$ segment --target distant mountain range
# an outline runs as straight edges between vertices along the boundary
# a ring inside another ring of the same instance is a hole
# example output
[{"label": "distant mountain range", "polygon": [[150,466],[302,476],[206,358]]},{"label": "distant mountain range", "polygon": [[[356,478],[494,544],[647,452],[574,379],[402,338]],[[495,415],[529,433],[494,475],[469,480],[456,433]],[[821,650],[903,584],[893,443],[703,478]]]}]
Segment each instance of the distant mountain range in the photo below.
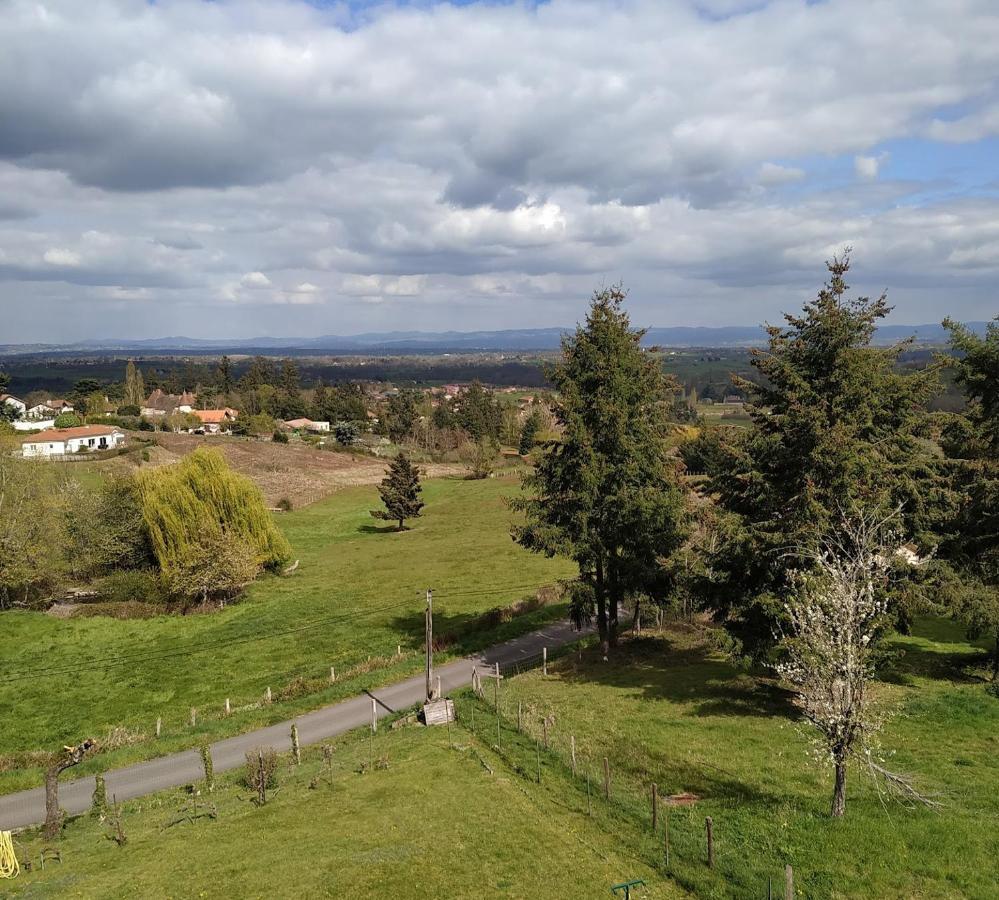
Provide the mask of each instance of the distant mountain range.
[{"label": "distant mountain range", "polygon": [[[204,339],[176,336],[142,340],[93,340],[62,344],[0,344],[0,356],[35,354],[107,354],[162,355],[180,354],[203,355],[225,352],[238,354],[288,352],[340,355],[406,354],[549,351],[558,349],[561,337],[571,329],[553,328],[463,332],[454,331],[438,332],[404,331],[351,335],[289,338],[261,337],[246,339]],[[766,341],[761,326],[689,327],[649,328],[643,343],[647,346],[719,348],[760,345]],[[876,342],[886,344],[910,337],[923,344],[946,343],[948,333],[938,324],[884,325],[877,330]],[[974,331],[985,332],[986,322],[967,323]]]}]

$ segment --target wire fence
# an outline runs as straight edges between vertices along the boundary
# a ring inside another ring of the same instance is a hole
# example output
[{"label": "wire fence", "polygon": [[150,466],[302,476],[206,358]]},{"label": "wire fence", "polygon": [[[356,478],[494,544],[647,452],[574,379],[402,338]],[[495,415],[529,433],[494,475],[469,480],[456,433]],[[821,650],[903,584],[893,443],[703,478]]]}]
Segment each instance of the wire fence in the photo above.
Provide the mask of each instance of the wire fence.
[{"label": "wire fence", "polygon": [[[477,687],[456,697],[456,714],[460,723],[526,781],[556,788],[552,801],[560,806],[563,813],[594,817],[607,829],[628,828],[631,853],[638,859],[692,891],[705,896],[794,897],[794,873],[790,866],[776,868],[752,886],[745,884],[747,849],[735,821],[730,832],[723,811],[712,805],[713,816],[705,814],[697,796],[682,790],[680,785],[660,784],[633,758],[598,747],[576,737],[546,703],[506,697],[493,667],[492,676],[484,672]],[[563,648],[556,653],[538,654],[499,668],[503,677],[564,665],[583,650],[582,645]],[[627,735],[617,735],[611,746],[627,740]]]}]

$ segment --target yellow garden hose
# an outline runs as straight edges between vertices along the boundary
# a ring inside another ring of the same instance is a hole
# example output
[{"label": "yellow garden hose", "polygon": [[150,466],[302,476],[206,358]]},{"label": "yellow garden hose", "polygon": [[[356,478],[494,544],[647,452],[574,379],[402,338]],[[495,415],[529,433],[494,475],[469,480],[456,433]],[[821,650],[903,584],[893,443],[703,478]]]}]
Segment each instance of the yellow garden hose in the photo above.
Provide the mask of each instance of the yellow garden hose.
[{"label": "yellow garden hose", "polygon": [[12,834],[10,831],[0,831],[0,878],[11,878],[16,877],[19,873],[19,863],[13,847]]}]

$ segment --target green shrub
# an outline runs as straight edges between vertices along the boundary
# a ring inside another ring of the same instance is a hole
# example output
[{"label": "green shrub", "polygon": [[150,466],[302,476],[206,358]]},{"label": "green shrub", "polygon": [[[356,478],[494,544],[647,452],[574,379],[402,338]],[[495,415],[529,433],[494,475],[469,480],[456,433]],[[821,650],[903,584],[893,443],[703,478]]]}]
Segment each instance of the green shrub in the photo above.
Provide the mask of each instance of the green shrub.
[{"label": "green shrub", "polygon": [[292,510],[293,506],[292,501],[287,497],[282,497],[277,503],[277,508],[283,511],[287,512]]},{"label": "green shrub", "polygon": [[287,444],[289,440],[288,434],[280,430],[275,429],[272,435],[272,441],[276,443],[280,443]]},{"label": "green shrub", "polygon": [[82,420],[74,412],[64,412],[56,416],[54,420],[54,427],[59,428],[68,428],[77,427],[82,424]]},{"label": "green shrub", "polygon": [[168,602],[169,598],[157,571],[148,569],[124,570],[116,571],[102,578],[95,584],[95,588],[104,601],[112,603],[137,603],[162,605]]},{"label": "green shrub", "polygon": [[223,540],[246,545],[256,566],[273,569],[287,561],[291,554],[290,545],[275,525],[258,488],[248,479],[234,472],[219,451],[200,447],[177,464],[152,470],[144,470],[137,473],[143,516],[154,554],[166,579],[172,581],[202,549]]}]

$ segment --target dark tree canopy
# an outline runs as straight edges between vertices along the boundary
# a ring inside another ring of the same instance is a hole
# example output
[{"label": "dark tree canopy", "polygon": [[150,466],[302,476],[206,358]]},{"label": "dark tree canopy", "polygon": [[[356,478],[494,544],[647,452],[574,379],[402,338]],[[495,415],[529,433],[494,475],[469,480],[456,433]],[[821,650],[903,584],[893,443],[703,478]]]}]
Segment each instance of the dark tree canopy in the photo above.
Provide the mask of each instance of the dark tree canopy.
[{"label": "dark tree canopy", "polygon": [[514,499],[513,506],[527,515],[525,524],[514,529],[513,538],[534,552],[571,557],[578,565],[582,580],[592,585],[601,639],[605,649],[616,642],[619,605],[628,595],[643,591],[657,578],[662,562],[682,544],[686,531],[687,512],[675,465],[666,453],[667,415],[675,392],[656,363],[639,346],[643,331],[633,331],[622,305],[626,293],[615,287],[594,293],[585,324],[563,340],[563,359],[547,373],[557,390],[552,412],[562,429],[562,438],[547,445],[534,471],[524,478],[525,497]]},{"label": "dark tree canopy", "polygon": [[404,529],[405,520],[419,517],[424,504],[420,498],[422,490],[418,468],[414,466],[405,453],[401,453],[391,461],[388,473],[379,486],[378,491],[386,509],[370,511],[373,517],[384,520],[397,522],[399,532]]},{"label": "dark tree canopy", "polygon": [[729,528],[712,559],[712,579],[706,584],[707,600],[749,652],[758,655],[771,646],[790,570],[798,564],[787,551],[813,545],[819,534],[833,531],[847,509],[901,506],[906,536],[931,546],[951,499],[937,460],[917,433],[925,418],[925,402],[939,389],[936,366],[910,373],[901,372],[896,364],[908,341],[886,349],[870,344],[878,322],[891,311],[885,297],[848,299],[846,279],[849,257],[829,261],[830,280],[798,315],[785,315],[785,326],[768,326],[769,347],[753,352],[752,364],[761,376],[759,383],[737,378],[737,386],[746,396],[753,427],[745,439],[710,448],[710,460],[715,469],[709,485],[723,509],[736,514],[741,527]]}]

